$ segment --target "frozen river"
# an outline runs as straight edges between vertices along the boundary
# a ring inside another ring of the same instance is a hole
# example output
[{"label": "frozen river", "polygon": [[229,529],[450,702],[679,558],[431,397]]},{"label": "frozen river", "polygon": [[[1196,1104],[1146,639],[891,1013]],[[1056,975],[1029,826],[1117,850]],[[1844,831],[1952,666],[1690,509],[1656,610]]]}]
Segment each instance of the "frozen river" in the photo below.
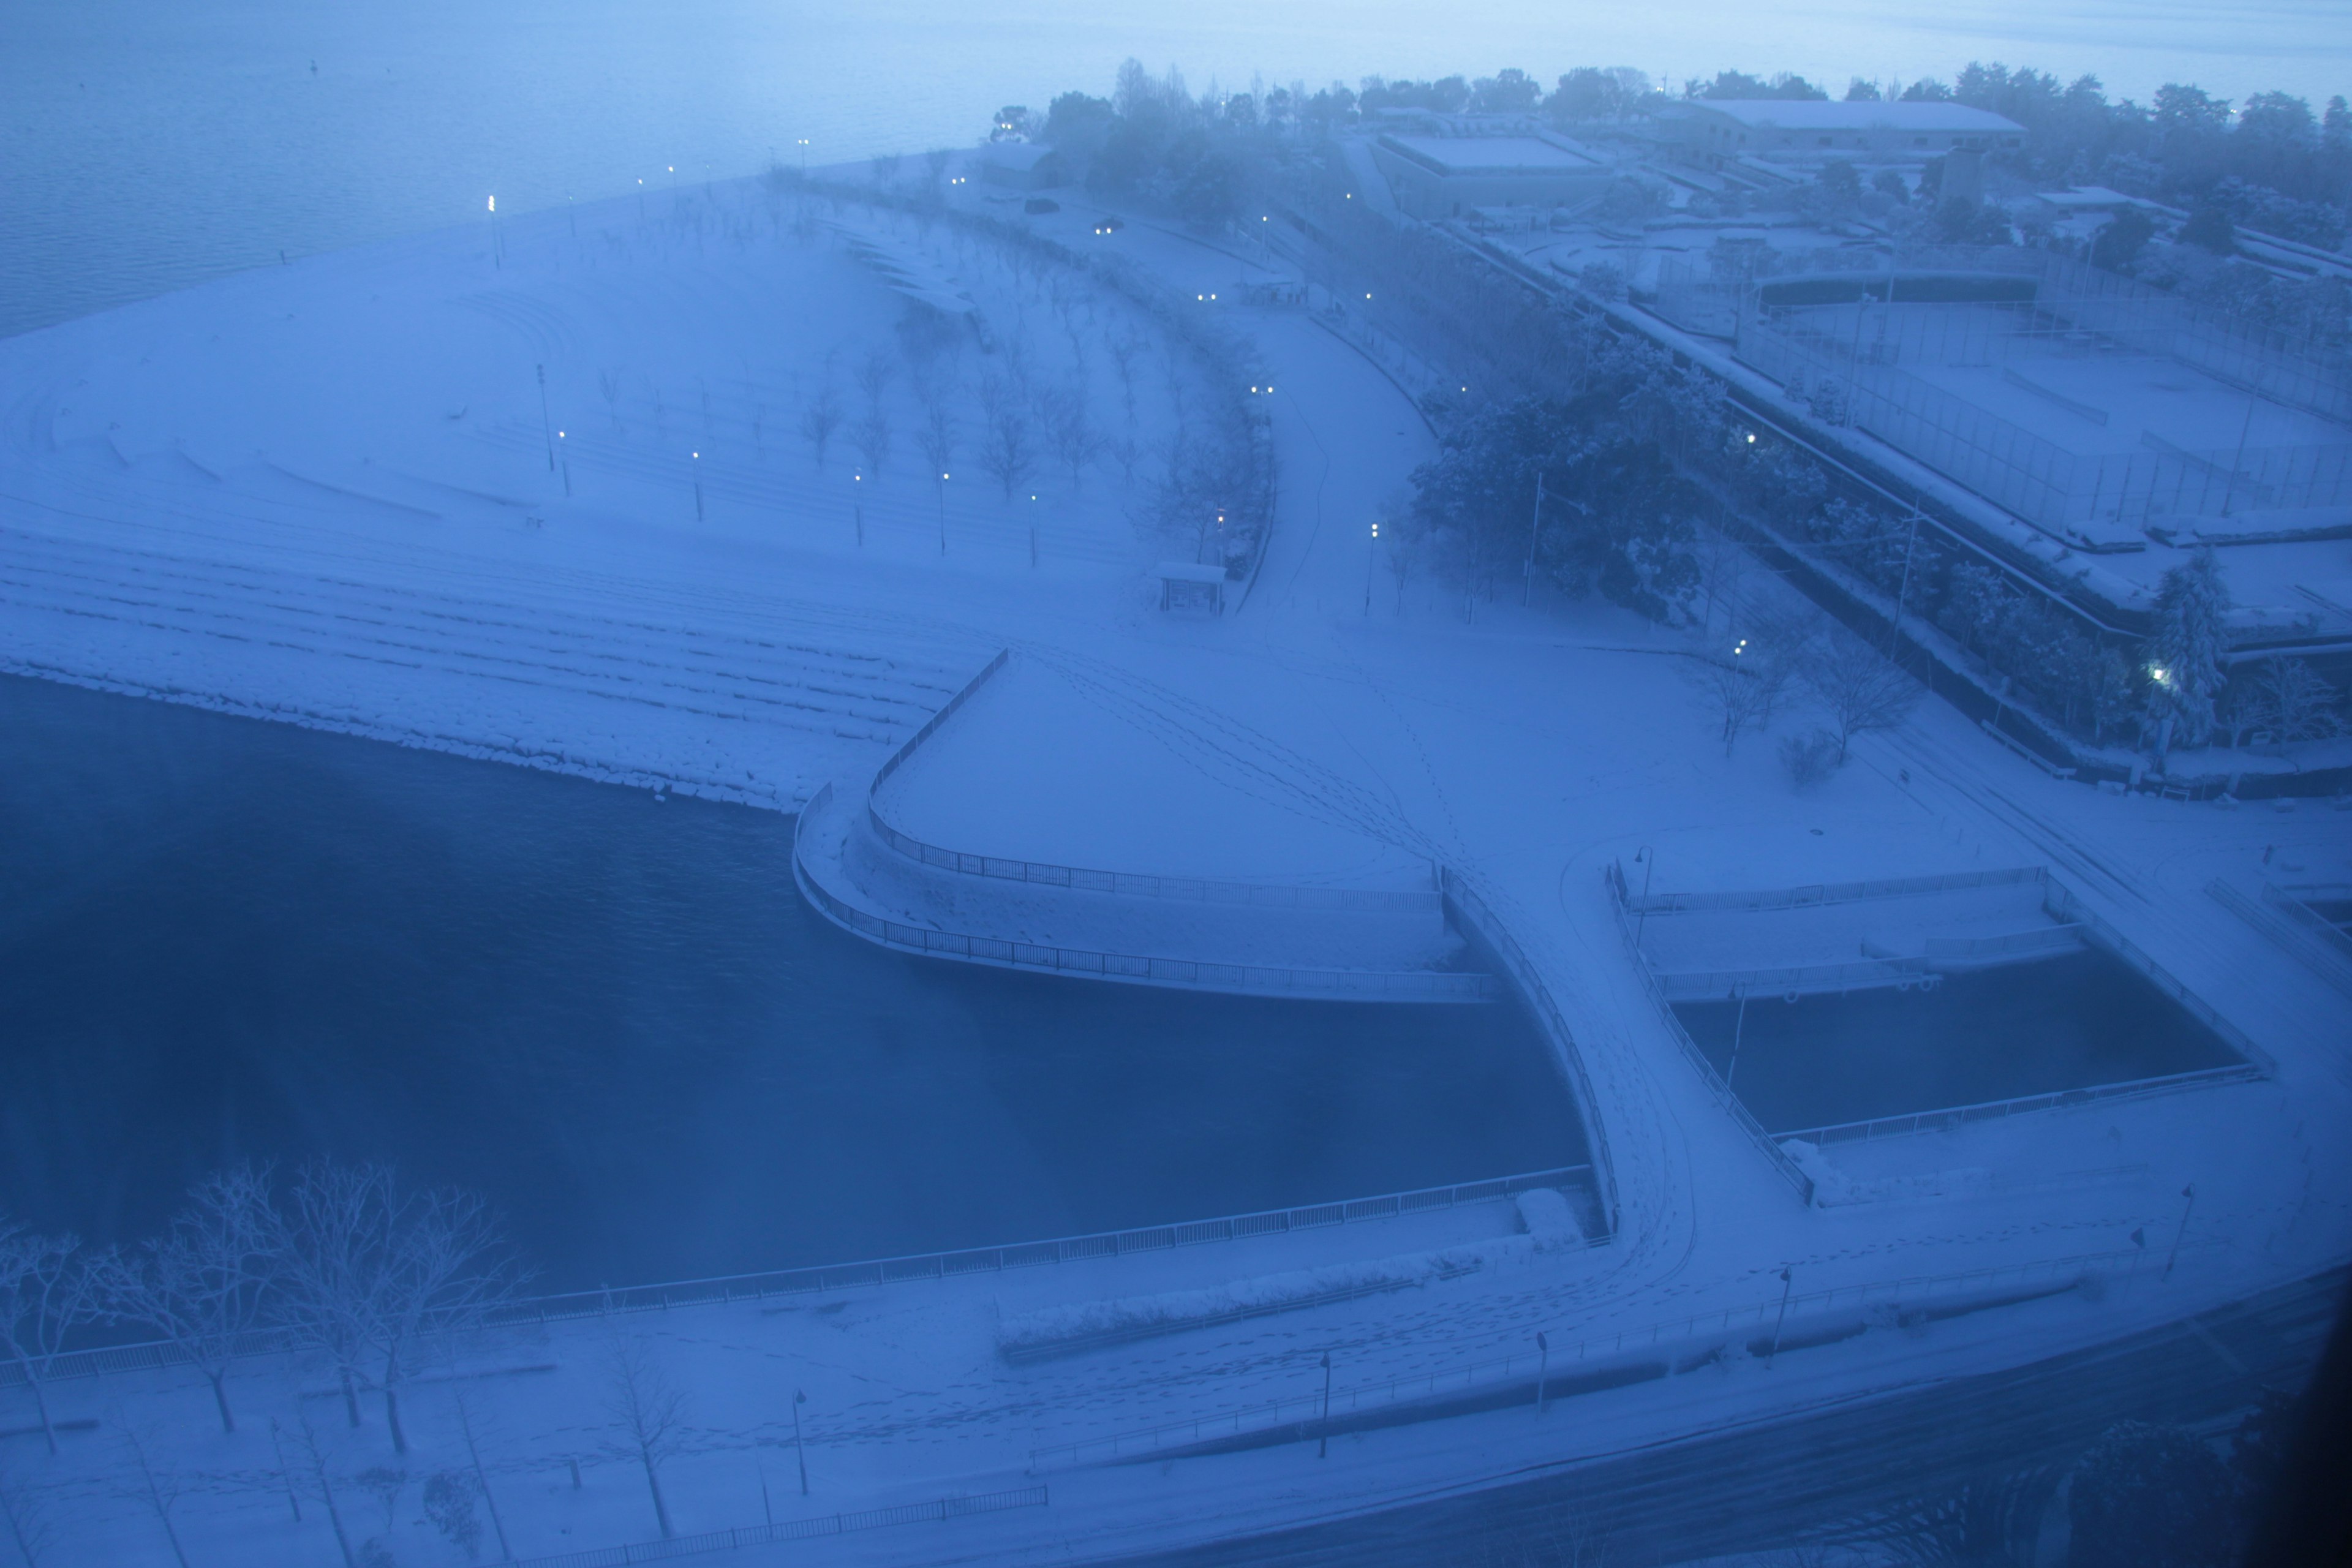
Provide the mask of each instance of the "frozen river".
[{"label": "frozen river", "polygon": [[2276,88],[2322,102],[2347,88],[2352,24],[2339,0],[2277,0],[2258,8],[2200,0],[1985,0],[1899,10],[1863,0],[1822,0],[1801,12],[1717,0],[1633,8],[1484,0],[1440,8],[1409,0],[1296,0],[1278,7],[1225,0],[1173,7],[1043,0],[1014,7],[916,0],[818,5],[800,0],[690,0],[648,7],[614,0],[475,5],[436,0],[340,7],[268,0],[195,7],[156,0],[14,0],[0,21],[0,336],[236,270],[394,234],[484,221],[487,196],[519,212],[759,169],[772,157],[831,162],[975,141],[1000,103],[1043,105],[1066,89],[1108,94],[1123,58],[1182,68],[1193,90],[1402,76],[1483,75],[1517,66],[1547,84],[1575,65],[1631,66],[1675,84],[1727,68],[1801,73],[1836,89],[1850,77],[1948,79],[1971,58],[2102,79],[2110,93],[2147,102],[2162,81],[2191,81],[2232,100]]},{"label": "frozen river", "polygon": [[1510,1008],[1304,1005],[1025,976],[898,956],[847,937],[811,913],[792,885],[790,818],[22,679],[0,679],[0,1213],[111,1241],[146,1233],[189,1178],[233,1159],[387,1158],[418,1179],[466,1184],[493,1197],[551,1289],[644,1281],[1023,1239],[1354,1196],[1572,1163],[1583,1158],[1571,1106],[1538,1042]]}]

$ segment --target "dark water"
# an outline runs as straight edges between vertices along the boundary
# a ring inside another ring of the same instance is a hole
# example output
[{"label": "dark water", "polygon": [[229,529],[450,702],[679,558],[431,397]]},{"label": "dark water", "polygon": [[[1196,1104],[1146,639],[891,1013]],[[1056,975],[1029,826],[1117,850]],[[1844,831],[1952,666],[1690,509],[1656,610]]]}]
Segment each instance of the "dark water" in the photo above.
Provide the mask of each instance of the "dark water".
[{"label": "dark water", "polygon": [[237,1158],[389,1158],[419,1181],[462,1183],[491,1196],[551,1289],[668,1279],[1066,1234],[1435,1184],[1581,1161],[1573,1110],[1531,1032],[1506,1007],[1385,1007],[1245,1000],[1034,977],[896,956],[841,933],[806,910],[790,877],[790,819],[50,684],[0,679],[0,1211],[111,1241],[145,1233],[192,1176]]},{"label": "dark water", "polygon": [[1727,1068],[1738,1033],[1737,1093],[1767,1131],[1782,1131],[2089,1087],[2233,1064],[2240,1060],[2217,1036],[2114,956],[2095,948],[2065,956],[1948,977],[1934,991],[1879,990],[1799,998],[1759,997],[1748,1001],[1743,1025],[1734,1003],[1677,1004],[1675,1011],[1717,1071]]}]

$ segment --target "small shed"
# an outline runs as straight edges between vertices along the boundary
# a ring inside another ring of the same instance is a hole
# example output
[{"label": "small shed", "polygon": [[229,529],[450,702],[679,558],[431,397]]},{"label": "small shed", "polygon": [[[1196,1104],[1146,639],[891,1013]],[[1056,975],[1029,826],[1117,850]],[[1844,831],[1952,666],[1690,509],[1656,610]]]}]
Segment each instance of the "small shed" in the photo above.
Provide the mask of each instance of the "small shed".
[{"label": "small shed", "polygon": [[1182,562],[1161,562],[1154,571],[1161,584],[1160,608],[1168,611],[1202,611],[1214,616],[1222,613],[1226,574],[1222,567]]}]

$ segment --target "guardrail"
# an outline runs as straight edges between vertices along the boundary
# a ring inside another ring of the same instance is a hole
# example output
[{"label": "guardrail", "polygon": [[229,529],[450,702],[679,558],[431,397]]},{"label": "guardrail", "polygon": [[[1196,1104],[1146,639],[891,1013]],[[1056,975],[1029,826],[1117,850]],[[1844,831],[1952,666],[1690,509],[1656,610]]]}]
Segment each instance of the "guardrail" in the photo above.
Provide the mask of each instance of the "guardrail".
[{"label": "guardrail", "polygon": [[868,826],[890,848],[927,865],[963,874],[1079,890],[1262,908],[1311,910],[1319,911],[1442,914],[1442,896],[1435,890],[1356,889],[1255,884],[1084,868],[964,852],[930,845],[894,828],[868,798]]},{"label": "guardrail", "polygon": [[973,695],[1009,663],[1010,647],[999,650],[983,668],[893,752],[877,771],[873,781],[873,787],[877,787],[896,772],[926,741]]},{"label": "guardrail", "polygon": [[1986,887],[2045,882],[2047,867],[2030,867],[1917,877],[1811,885],[1788,889],[1633,895],[1626,890],[1621,900],[1623,908],[1633,914],[1664,914],[1707,910],[1757,910],[1802,908],[1849,901]]},{"label": "guardrail", "polygon": [[1758,970],[1654,972],[1658,992],[1670,1001],[1719,1001],[1747,996],[1783,996],[1936,984],[1940,977],[1928,973],[1928,960],[1923,956],[1881,960],[1875,959]]},{"label": "guardrail", "polygon": [[690,1555],[835,1535],[905,1523],[937,1521],[1049,1503],[1046,1485],[1039,1485],[978,1496],[963,1496],[803,1520],[783,1521],[661,1541],[510,1561],[514,1568],[617,1568]]},{"label": "guardrail", "polygon": [[2260,1068],[2263,1077],[2276,1076],[2276,1062],[2243,1031],[2229,1022],[2061,883],[2046,879],[2044,908],[2060,919],[2082,927],[2091,939],[2141,973],[2142,976],[2216,1035],[2231,1050]]},{"label": "guardrail", "polygon": [[[1160,1226],[994,1247],[614,1289],[551,1294],[513,1303],[492,1320],[498,1325],[557,1321],[609,1314],[808,1294],[1067,1263],[1332,1226],[1500,1200],[1534,1189],[1590,1184],[1595,1168],[1589,1163],[1449,1185]],[[45,1381],[186,1364],[186,1356],[166,1341],[64,1352],[43,1374]],[[279,1353],[309,1347],[289,1331],[272,1329],[249,1333],[237,1346],[238,1355]],[[0,1363],[0,1387],[22,1382],[22,1368],[13,1362]]]},{"label": "guardrail", "polygon": [[[1339,1000],[1468,1004],[1491,1003],[1502,995],[1501,984],[1492,975],[1437,971],[1355,971],[1293,969],[1096,952],[939,931],[896,922],[847,903],[817,882],[806,868],[796,845],[793,868],[803,890],[827,918],[881,945],[925,956],[944,957],[1035,973],[1240,994]],[[808,804],[800,819],[802,825],[830,805],[833,786],[828,783]]]},{"label": "guardrail", "polygon": [[[1166,1425],[1031,1450],[1031,1472],[1121,1460],[1297,1426],[1306,1429],[1364,1411],[1434,1401],[1443,1395],[1531,1381],[1539,1369],[1565,1384],[1578,1366],[1607,1363],[1627,1352],[1747,1326],[1780,1322],[1785,1300],[1778,1293],[1755,1304],[1591,1337],[1544,1352],[1530,1349],[1438,1372],[1332,1390],[1327,1401],[1319,1390]],[[2145,1253],[2134,1247],[1934,1276],[1871,1282],[1787,1296],[1784,1338],[1801,1317],[1814,1317],[1843,1308],[1858,1310],[1889,1300],[1915,1301],[2042,1280],[2061,1290],[2095,1277],[2134,1270]]]},{"label": "guardrail", "polygon": [[2145,1097],[2234,1081],[2258,1081],[2266,1077],[2259,1067],[2247,1063],[2145,1079],[1865,1121],[1772,1133],[1776,1142],[1805,1141],[1821,1146],[1928,1131],[1950,1131],[1968,1124],[2049,1109],[2063,1108],[2111,1100]]},{"label": "guardrail", "polygon": [[1297,888],[1099,870],[973,854],[932,845],[898,830],[883,817],[873,801],[877,792],[967,700],[1006,667],[1012,649],[1001,649],[972,679],[891,753],[877,773],[868,790],[867,818],[872,830],[896,851],[931,866],[965,874],[1092,891],[1265,907],[1356,911],[1441,913],[1443,901],[1438,891]]},{"label": "guardrail", "polygon": [[2347,955],[2343,934],[2289,895],[2265,883],[2260,904],[2229,883],[2217,879],[2207,885],[2209,894],[2290,952],[2319,976],[2348,995],[2352,995],[2352,955]]},{"label": "guardrail", "polygon": [[1717,1103],[1747,1134],[1774,1169],[1795,1189],[1809,1206],[1814,1198],[1814,1183],[1755,1119],[1705,1056],[1673,1009],[1657,976],[1640,949],[1629,915],[1627,890],[1622,867],[1612,860],[1604,872],[1615,920],[1630,957],[1667,1029]]},{"label": "guardrail", "polygon": [[1619,1226],[1618,1194],[1605,1130],[1601,1121],[1592,1088],[1574,1038],[1541,976],[1518,944],[1465,879],[1450,868],[1441,869],[1441,889],[1457,931],[1486,946],[1511,977],[1570,1078],[1571,1091],[1598,1182],[1608,1234],[1613,1237]]}]

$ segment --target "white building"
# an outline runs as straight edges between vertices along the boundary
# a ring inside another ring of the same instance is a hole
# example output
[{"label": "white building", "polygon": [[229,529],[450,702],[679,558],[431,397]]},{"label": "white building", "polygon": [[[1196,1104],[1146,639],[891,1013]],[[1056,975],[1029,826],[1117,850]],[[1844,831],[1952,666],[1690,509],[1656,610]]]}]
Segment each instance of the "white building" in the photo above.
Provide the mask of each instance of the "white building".
[{"label": "white building", "polygon": [[2017,123],[1988,111],[1951,102],[1841,102],[1771,100],[1689,100],[1663,106],[1657,112],[1669,139],[1688,159],[1712,169],[1751,156],[1778,161],[1842,158],[1870,163],[1916,163],[1958,151],[1986,152],[2022,146],[2024,129]]},{"label": "white building", "polygon": [[1612,166],[1567,140],[1546,135],[1448,137],[1382,133],[1371,142],[1372,160],[1393,191],[1399,208],[1408,216],[1426,219],[1457,216],[1477,207],[1513,205],[1557,206],[1599,194],[1613,176]]}]

